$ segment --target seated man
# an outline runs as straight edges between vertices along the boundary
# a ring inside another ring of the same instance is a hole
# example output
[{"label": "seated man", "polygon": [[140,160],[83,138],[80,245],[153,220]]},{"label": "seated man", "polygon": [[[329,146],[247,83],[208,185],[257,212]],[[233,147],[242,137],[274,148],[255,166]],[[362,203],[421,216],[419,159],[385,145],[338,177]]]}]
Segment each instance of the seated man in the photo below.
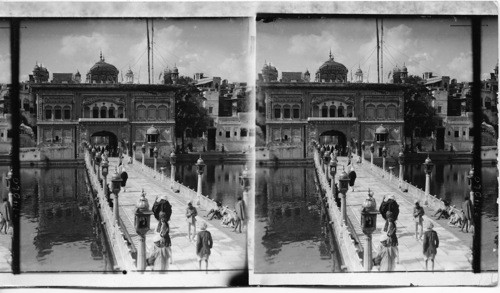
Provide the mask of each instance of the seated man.
[{"label": "seated man", "polygon": [[462,219],[463,215],[459,215],[464,213],[452,211],[449,220],[449,225],[452,226],[456,226],[461,227],[462,223]]},{"label": "seated man", "polygon": [[222,226],[225,227],[234,227],[235,223],[235,218],[224,208],[222,220]]},{"label": "seated man", "polygon": [[216,201],[217,207],[217,209],[211,209],[209,212],[205,217],[209,217],[212,213],[212,216],[208,219],[210,220],[214,219],[212,218],[221,219],[222,218],[222,214],[223,210],[222,204],[220,201]]},{"label": "seated man", "polygon": [[437,220],[441,219],[442,218],[447,219],[451,216],[450,215],[451,208],[448,202],[445,202],[445,208],[443,209],[438,209],[438,210],[434,215],[434,216],[438,215]]}]

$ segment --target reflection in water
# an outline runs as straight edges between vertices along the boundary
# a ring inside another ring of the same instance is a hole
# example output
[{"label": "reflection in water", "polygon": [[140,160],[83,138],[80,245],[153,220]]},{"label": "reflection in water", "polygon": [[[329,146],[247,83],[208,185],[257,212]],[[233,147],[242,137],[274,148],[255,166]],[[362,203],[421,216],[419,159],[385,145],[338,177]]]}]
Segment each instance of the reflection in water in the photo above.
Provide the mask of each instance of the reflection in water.
[{"label": "reflection in water", "polygon": [[20,250],[21,260],[21,268],[22,272],[33,271],[111,271],[113,267],[106,240],[99,219],[99,215],[92,201],[92,196],[86,182],[85,170],[80,168],[38,169],[29,168],[21,170],[22,192],[21,223],[21,246]]},{"label": "reflection in water", "polygon": [[[211,199],[221,201],[224,206],[228,206],[230,208],[234,208],[238,196],[242,196],[243,191],[240,185],[239,179],[246,164],[228,164],[209,162],[205,162],[206,166],[202,179],[202,194],[207,196]],[[176,172],[175,179],[191,189],[196,190],[197,186],[198,175],[194,163],[187,163],[184,162],[176,164]],[[170,166],[168,163],[165,170],[166,174],[170,179]],[[148,165],[153,166],[152,162],[148,162]]]},{"label": "reflection in water", "polygon": [[257,168],[256,175],[256,192],[255,203],[256,209],[255,214],[256,218],[255,239],[255,269],[257,273],[282,272],[326,272],[339,271],[340,267],[333,240],[327,227],[327,217],[322,213],[321,199],[314,182],[314,168]]}]

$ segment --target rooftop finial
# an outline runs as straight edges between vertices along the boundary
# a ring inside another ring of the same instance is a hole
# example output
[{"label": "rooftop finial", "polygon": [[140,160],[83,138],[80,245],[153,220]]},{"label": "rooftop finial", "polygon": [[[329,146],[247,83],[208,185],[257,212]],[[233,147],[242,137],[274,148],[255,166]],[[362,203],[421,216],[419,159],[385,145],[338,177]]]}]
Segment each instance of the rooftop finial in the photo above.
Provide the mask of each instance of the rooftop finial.
[{"label": "rooftop finial", "polygon": [[332,59],[333,59],[331,48],[330,47],[329,58]]},{"label": "rooftop finial", "polygon": [[100,52],[100,60],[103,61],[102,50]]}]

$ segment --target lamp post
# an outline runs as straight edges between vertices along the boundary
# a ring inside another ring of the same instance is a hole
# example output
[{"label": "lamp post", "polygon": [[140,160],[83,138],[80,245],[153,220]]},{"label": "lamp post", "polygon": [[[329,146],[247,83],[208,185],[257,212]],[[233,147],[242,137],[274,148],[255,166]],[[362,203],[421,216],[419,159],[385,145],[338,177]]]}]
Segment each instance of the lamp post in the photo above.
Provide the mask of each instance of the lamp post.
[{"label": "lamp post", "polygon": [[361,161],[360,159],[361,164],[363,163],[365,156],[365,144],[364,140],[361,144]]},{"label": "lamp post", "polygon": [[92,166],[94,170],[95,173],[95,160],[94,162],[96,151],[95,147],[92,147],[90,154],[91,154],[91,160]]},{"label": "lamp post", "polygon": [[328,179],[329,175],[328,177],[328,166],[330,159],[330,152],[328,151],[327,150],[324,154],[324,165],[323,170],[327,179]]},{"label": "lamp post", "polygon": [[335,177],[337,170],[337,158],[335,157],[332,159],[331,159],[329,167],[330,167],[329,169],[331,177],[331,185],[332,195],[335,196]]},{"label": "lamp post", "polygon": [[474,205],[474,193],[472,189],[474,180],[474,168],[472,167],[467,177],[468,179],[468,184],[470,187],[471,188],[470,193],[470,200]]},{"label": "lamp post", "polygon": [[121,186],[122,179],[121,178],[120,174],[118,174],[115,169],[115,173],[111,178],[114,197],[113,211],[115,223],[115,225],[119,225],[119,208],[118,196]]},{"label": "lamp post", "polygon": [[373,169],[374,152],[375,148],[373,142],[370,146],[371,162],[371,168]]},{"label": "lamp post", "polygon": [[98,152],[95,158],[95,162],[97,169],[97,175],[99,183],[101,182],[100,169],[101,155],[100,151],[99,154]]},{"label": "lamp post", "polygon": [[145,243],[146,239],[146,234],[150,229],[150,218],[152,214],[151,210],[149,208],[149,204],[147,200],[143,191],[136,205],[135,218],[134,222],[136,231],[139,236],[139,249],[137,257],[137,269],[140,271],[144,271],[146,267],[146,247]]},{"label": "lamp post", "polygon": [[136,146],[137,148],[135,141],[132,145],[132,153],[133,159],[130,161],[132,161],[131,163],[133,164],[135,160],[136,154]]},{"label": "lamp post", "polygon": [[161,175],[160,180],[162,182],[164,181],[164,177],[165,167],[160,167],[160,171]]},{"label": "lamp post", "polygon": [[171,178],[170,187],[172,189],[174,189],[175,175],[175,166],[177,157],[176,156],[175,151],[174,153],[173,149],[170,155],[171,174]]},{"label": "lamp post", "polygon": [[383,164],[382,167],[385,172],[386,170],[386,164],[387,150],[385,144],[382,149]]},{"label": "lamp post", "polygon": [[157,170],[157,166],[158,150],[156,146],[155,146],[153,150],[154,162],[154,168],[155,174]]},{"label": "lamp post", "polygon": [[398,186],[401,190],[403,181],[404,167],[405,157],[403,151],[403,149],[402,148],[398,155],[399,165],[399,182]]},{"label": "lamp post", "polygon": [[389,166],[388,170],[389,168],[389,181],[392,181],[393,172],[394,166]]},{"label": "lamp post", "polygon": [[427,205],[428,203],[428,199],[430,192],[430,178],[432,170],[434,165],[429,156],[428,154],[428,156],[424,163],[423,162],[424,167],[424,171],[426,175],[425,190],[425,200],[424,204]]},{"label": "lamp post", "polygon": [[249,171],[246,165],[245,164],[245,169],[244,169],[240,178],[240,184],[243,190],[243,196],[244,202],[248,202],[248,192],[250,188],[250,176]]},{"label": "lamp post", "polygon": [[146,147],[143,143],[141,147],[142,155],[142,167],[144,170],[145,162],[145,157]]},{"label": "lamp post", "polygon": [[339,177],[339,187],[341,195],[341,211],[343,223],[345,224],[347,220],[346,203],[346,197],[348,188],[349,180],[348,174],[343,170]]},{"label": "lamp post", "polygon": [[325,150],[324,146],[322,146],[319,151],[319,155],[320,161],[323,165],[322,159],[323,161],[323,156],[325,152]]},{"label": "lamp post", "polygon": [[103,161],[102,166],[102,170],[101,170],[103,178],[103,187],[105,195],[106,197],[108,192],[107,187],[107,176],[109,172],[109,164],[107,158]]},{"label": "lamp post", "polygon": [[200,156],[196,164],[198,176],[197,193],[197,205],[200,205],[201,196],[202,188],[202,176],[204,172],[205,164],[201,157],[201,153]]},{"label": "lamp post", "polygon": [[372,267],[372,234],[376,229],[377,211],[376,202],[372,193],[369,188],[368,192],[368,196],[365,200],[362,205],[361,216],[361,227],[363,232],[366,236],[366,240],[364,252],[364,265],[365,271],[371,271]]}]

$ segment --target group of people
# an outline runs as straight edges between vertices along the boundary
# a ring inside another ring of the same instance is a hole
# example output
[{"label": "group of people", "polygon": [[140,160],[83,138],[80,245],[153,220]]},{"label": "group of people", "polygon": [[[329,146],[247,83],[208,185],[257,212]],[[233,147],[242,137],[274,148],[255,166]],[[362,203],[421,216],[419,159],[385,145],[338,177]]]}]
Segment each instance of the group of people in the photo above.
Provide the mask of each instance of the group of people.
[{"label": "group of people", "polygon": [[[396,222],[399,215],[399,204],[397,203],[393,194],[385,197],[379,208],[380,213],[386,222],[383,229],[383,233],[380,238],[380,242],[376,250],[377,252],[373,262],[374,265],[379,266],[379,271],[394,271],[397,262],[399,264],[399,255],[397,231],[397,227]],[[425,213],[424,209],[420,205],[419,201],[415,201],[415,205],[413,209],[413,217],[415,225],[415,239],[423,241],[422,250],[425,262],[426,270],[428,270],[428,261],[431,260],[432,271],[434,271],[434,261],[439,245],[439,238],[437,234],[433,229],[434,226],[432,222],[428,222],[425,234],[423,231],[423,217]]]},{"label": "group of people", "polygon": [[242,227],[246,219],[245,205],[243,200],[241,196],[239,196],[237,201],[235,205],[235,213],[230,212],[227,207],[223,207],[221,201],[216,201],[217,208],[210,210],[205,216],[211,220],[215,218],[221,220],[221,225],[224,227],[234,227],[233,232],[242,233]]},{"label": "group of people", "polygon": [[[152,210],[154,216],[158,221],[155,235],[153,239],[154,246],[147,259],[147,265],[153,267],[153,270],[158,270],[163,271],[168,270],[169,264],[173,264],[172,243],[170,236],[170,226],[169,222],[172,214],[172,206],[169,202],[166,195],[162,195],[161,197],[157,197],[153,205]],[[208,270],[208,262],[213,242],[211,234],[207,229],[208,226],[206,222],[203,222],[200,227],[201,231],[196,234],[197,210],[190,201],[185,212],[185,216],[188,227],[188,237],[189,241],[196,241],[196,253],[200,271],[203,263],[201,262],[205,261],[205,269]]]},{"label": "group of people", "polygon": [[470,196],[465,196],[464,200],[461,207],[462,209],[461,211],[451,207],[449,202],[445,202],[445,206],[443,209],[439,209],[433,216],[438,220],[442,218],[449,220],[448,225],[462,228],[459,230],[462,232],[468,233],[470,229],[472,232],[474,228],[473,213],[473,206],[472,202],[469,197]]}]

